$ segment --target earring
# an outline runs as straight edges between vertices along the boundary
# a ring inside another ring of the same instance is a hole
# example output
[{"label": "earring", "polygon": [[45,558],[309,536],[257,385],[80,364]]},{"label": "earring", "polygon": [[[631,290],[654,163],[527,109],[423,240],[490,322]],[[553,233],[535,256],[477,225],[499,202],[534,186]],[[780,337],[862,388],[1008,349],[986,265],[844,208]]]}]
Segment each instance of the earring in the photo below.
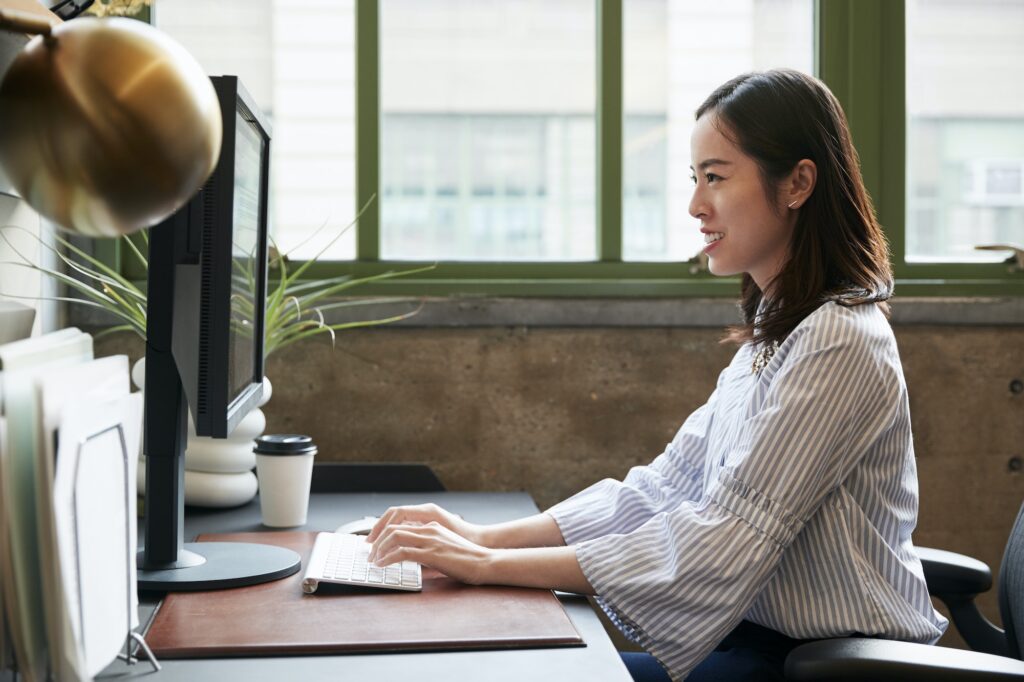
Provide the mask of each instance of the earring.
[{"label": "earring", "polygon": [[795,200],[787,205],[791,209],[793,209],[798,200]]}]

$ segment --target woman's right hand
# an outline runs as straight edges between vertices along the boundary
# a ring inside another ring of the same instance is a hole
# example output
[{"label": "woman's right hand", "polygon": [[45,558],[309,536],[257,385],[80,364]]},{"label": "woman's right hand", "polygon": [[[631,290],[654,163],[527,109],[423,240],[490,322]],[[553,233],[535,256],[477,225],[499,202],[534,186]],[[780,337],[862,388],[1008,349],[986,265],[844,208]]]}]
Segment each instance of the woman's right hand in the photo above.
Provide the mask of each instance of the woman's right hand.
[{"label": "woman's right hand", "polygon": [[471,523],[433,503],[419,505],[392,507],[387,510],[376,523],[367,537],[368,542],[373,543],[389,525],[404,525],[413,524],[424,525],[434,522],[452,531],[475,544],[485,546],[483,527],[479,525]]}]

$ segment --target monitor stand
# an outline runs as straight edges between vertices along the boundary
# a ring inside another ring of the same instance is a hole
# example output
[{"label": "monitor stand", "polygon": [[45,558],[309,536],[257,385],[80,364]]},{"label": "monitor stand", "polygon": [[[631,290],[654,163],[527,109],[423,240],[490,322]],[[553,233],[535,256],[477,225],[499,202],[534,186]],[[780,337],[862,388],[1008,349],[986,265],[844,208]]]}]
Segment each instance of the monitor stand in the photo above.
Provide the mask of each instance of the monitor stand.
[{"label": "monitor stand", "polygon": [[147,340],[144,444],[146,475],[144,510],[145,548],[137,554],[137,585],[141,590],[170,591],[217,589],[258,584],[293,575],[301,569],[301,558],[295,551],[275,546],[250,543],[183,543],[184,523],[184,456],[187,437],[186,424],[187,405],[177,368],[171,354],[155,346],[153,340]]},{"label": "monitor stand", "polygon": [[219,589],[252,585],[287,577],[299,572],[301,564],[300,556],[294,551],[271,545],[225,542],[185,543],[179,551],[177,560],[161,566],[146,567],[145,550],[139,551],[137,576],[138,590],[177,591]]}]

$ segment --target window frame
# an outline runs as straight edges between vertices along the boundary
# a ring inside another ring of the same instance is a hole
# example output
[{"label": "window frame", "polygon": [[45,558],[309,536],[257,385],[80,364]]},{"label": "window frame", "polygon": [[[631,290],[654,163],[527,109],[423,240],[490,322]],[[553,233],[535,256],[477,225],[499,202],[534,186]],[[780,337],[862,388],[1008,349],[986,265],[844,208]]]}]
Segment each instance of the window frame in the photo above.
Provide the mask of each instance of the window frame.
[{"label": "window frame", "polygon": [[[898,296],[1024,296],[1024,272],[1004,263],[907,263],[904,257],[906,211],[906,117],[905,82],[906,17],[904,0],[814,0],[815,70],[843,104],[861,161],[863,177],[891,246]],[[445,296],[646,297],[737,296],[739,278],[717,278],[690,262],[622,262],[623,0],[596,0],[597,100],[595,111],[596,137],[596,260],[583,262],[486,262],[442,261],[430,272],[361,285],[360,295]],[[355,95],[356,206],[368,205],[356,229],[356,259],[349,261],[325,261],[312,264],[306,273],[310,279],[346,275],[359,277],[420,267],[433,262],[380,260],[380,0],[360,0],[355,3],[356,82]],[[130,259],[122,259],[118,240],[97,241],[97,255],[119,267],[127,276],[142,279]]]},{"label": "window frame", "polygon": [[860,158],[864,180],[890,244],[894,271],[897,280],[896,293],[901,295],[956,296],[1024,295],[1024,273],[1005,263],[911,263],[904,258],[907,184],[906,135],[906,8],[904,0],[818,0],[818,74],[829,86],[843,105]]}]

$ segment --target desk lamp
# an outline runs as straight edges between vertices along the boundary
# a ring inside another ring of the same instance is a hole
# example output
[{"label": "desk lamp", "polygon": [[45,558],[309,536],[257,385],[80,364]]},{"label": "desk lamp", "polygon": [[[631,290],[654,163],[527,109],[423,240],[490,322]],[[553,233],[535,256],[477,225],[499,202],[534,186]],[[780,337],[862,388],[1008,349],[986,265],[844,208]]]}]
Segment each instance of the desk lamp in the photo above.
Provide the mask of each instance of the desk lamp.
[{"label": "desk lamp", "polygon": [[[201,555],[180,548],[183,511],[181,484],[186,405],[181,378],[181,365],[193,376],[206,375],[186,359],[179,366],[175,319],[186,320],[185,330],[206,330],[192,315],[199,315],[199,284],[176,271],[196,275],[200,265],[219,255],[216,282],[224,278],[228,287],[216,303],[230,302],[233,236],[231,215],[220,230],[188,229],[192,222],[178,219],[179,210],[188,203],[187,216],[204,203],[192,200],[218,166],[226,121],[238,118],[234,96],[222,112],[219,94],[194,58],[168,36],[141,22],[117,18],[83,18],[53,26],[54,17],[1,8],[0,27],[36,35],[15,57],[0,85],[0,163],[13,186],[34,209],[67,230],[91,237],[118,236],[159,224],[150,241],[147,334],[146,438],[156,442],[147,444],[146,551],[142,552],[139,586],[148,589],[206,589],[271,580],[299,571],[299,555],[284,548],[245,543],[204,543]],[[255,375],[252,390],[228,412],[237,421],[260,396]],[[261,208],[259,266],[266,268],[266,211]],[[256,176],[265,202],[268,151],[263,150]],[[253,351],[253,371],[262,379],[263,351],[262,334]],[[266,287],[264,273],[252,308],[263,310]],[[191,359],[205,357],[201,343],[181,351]],[[215,323],[227,325],[233,308],[224,304]],[[223,348],[222,369],[229,367],[235,346]],[[226,153],[238,144],[231,128]],[[207,302],[201,310],[209,312],[215,305]],[[226,245],[213,237],[227,236]],[[228,163],[234,171],[234,152]]]},{"label": "desk lamp", "polygon": [[56,25],[36,14],[0,8],[0,28],[37,35],[16,55],[0,86],[0,163],[13,186],[31,207],[66,230],[92,237],[120,236],[159,223],[187,202],[209,177],[219,156],[222,132],[221,114],[214,88],[196,60],[171,38],[145,23],[121,18],[82,18]]}]

